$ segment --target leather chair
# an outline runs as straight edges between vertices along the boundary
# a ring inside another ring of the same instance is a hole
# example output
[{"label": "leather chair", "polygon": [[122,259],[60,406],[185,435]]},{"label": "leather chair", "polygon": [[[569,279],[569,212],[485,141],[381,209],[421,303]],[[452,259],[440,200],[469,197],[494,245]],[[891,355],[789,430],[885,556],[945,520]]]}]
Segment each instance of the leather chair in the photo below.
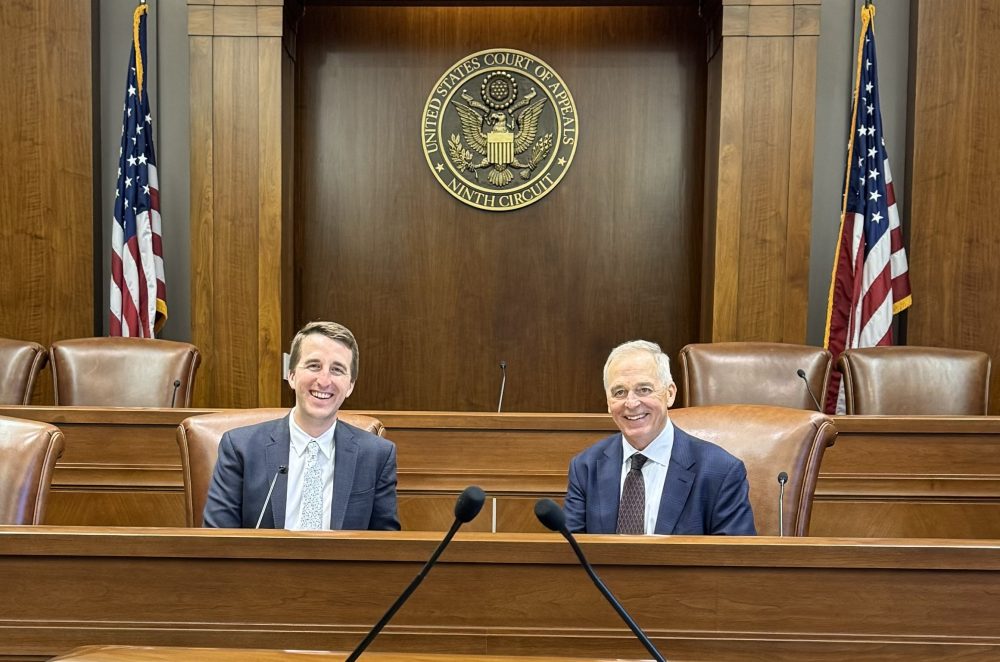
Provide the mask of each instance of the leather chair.
[{"label": "leather chair", "polygon": [[725,342],[717,343],[688,344],[679,354],[681,403],[682,407],[730,404],[757,404],[788,407],[816,411],[817,407],[801,378],[796,374],[799,369],[804,371],[810,389],[821,404],[829,381],[832,359],[830,352],[820,347],[768,342]]},{"label": "leather chair", "polygon": [[824,414],[788,408],[759,405],[722,405],[671,410],[670,417],[676,426],[695,436],[716,444],[742,460],[746,466],[756,527],[759,535],[779,535],[779,474],[784,471],[788,476],[784,494],[783,533],[790,536],[808,536],[811,509],[822,458],[826,448],[833,445],[837,431],[831,419]]},{"label": "leather chair", "polygon": [[42,524],[54,467],[64,448],[64,434],[55,426],[45,423],[0,416],[0,524]]},{"label": "leather chair", "polygon": [[850,349],[843,352],[838,361],[838,368],[843,374],[846,414],[873,415],[986,415],[988,411],[991,359],[987,354],[977,351],[915,346],[889,346],[882,347]]},{"label": "leather chair", "polygon": [[34,342],[0,338],[0,405],[29,405],[36,377],[48,361],[48,354],[44,347]]},{"label": "leather chair", "polygon": [[[178,428],[176,437],[180,450],[185,493],[186,524],[190,527],[201,527],[203,513],[218,454],[218,446],[224,433],[229,430],[281,418],[290,412],[288,408],[259,408],[261,409],[233,410],[190,417],[184,420]],[[384,436],[385,429],[380,420],[369,416],[341,411],[337,414],[339,420],[379,436]]]},{"label": "leather chair", "polygon": [[56,405],[74,405],[114,407],[189,407],[196,374],[200,361],[200,354],[197,348],[189,343],[141,338],[98,337],[56,341],[50,349]]}]

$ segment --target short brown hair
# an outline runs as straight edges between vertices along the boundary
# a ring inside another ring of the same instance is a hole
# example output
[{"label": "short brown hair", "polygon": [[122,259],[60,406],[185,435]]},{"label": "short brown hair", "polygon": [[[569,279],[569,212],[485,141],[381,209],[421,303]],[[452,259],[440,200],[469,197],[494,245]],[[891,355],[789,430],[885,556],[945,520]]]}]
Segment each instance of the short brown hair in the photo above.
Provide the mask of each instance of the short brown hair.
[{"label": "short brown hair", "polygon": [[305,325],[295,336],[291,344],[289,366],[289,372],[294,371],[299,361],[302,341],[307,335],[319,334],[345,345],[351,350],[352,354],[350,377],[352,384],[357,380],[359,361],[359,350],[357,341],[351,331],[342,325],[334,322],[324,321],[314,321]]}]

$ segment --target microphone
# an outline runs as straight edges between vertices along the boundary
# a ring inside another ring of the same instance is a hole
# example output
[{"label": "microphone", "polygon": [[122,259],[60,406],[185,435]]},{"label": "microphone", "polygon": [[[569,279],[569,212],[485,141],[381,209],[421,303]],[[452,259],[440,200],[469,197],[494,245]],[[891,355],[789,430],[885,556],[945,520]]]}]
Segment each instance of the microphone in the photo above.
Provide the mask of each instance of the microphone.
[{"label": "microphone", "polygon": [[534,511],[537,518],[547,528],[562,534],[568,541],[583,567],[595,585],[656,661],[665,662],[665,660],[646,635],[625,610],[599,578],[587,560],[571,532],[566,528],[565,515],[561,508],[551,499],[539,499],[535,505]]},{"label": "microphone", "polygon": [[502,372],[502,378],[497,412],[500,413],[502,406],[503,399],[506,380],[507,376],[506,369],[507,365],[505,360],[501,360],[499,363],[499,366]]},{"label": "microphone", "polygon": [[783,497],[785,485],[788,480],[788,474],[783,471],[778,474],[777,478],[779,485],[778,518],[779,516],[779,537],[783,537],[784,533],[783,520]]},{"label": "microphone", "polygon": [[179,379],[175,379],[173,383],[173,390],[171,402],[171,409],[175,406],[176,397],[179,386],[180,388],[181,382]]},{"label": "microphone", "polygon": [[815,395],[812,391],[805,373],[803,369],[799,368],[796,373],[803,381],[805,383],[805,387],[807,391],[814,403],[818,412],[824,413],[823,409]]},{"label": "microphone", "polygon": [[259,529],[265,512],[269,504],[275,484],[279,474],[283,474],[287,473],[287,466],[280,465],[271,482],[265,500],[254,528]]},{"label": "microphone", "polygon": [[478,515],[485,501],[485,493],[479,486],[468,486],[459,496],[454,507],[455,521],[428,561],[414,579],[358,645],[345,660],[345,662],[354,662],[375,638],[388,622],[424,579],[462,524],[470,521]]}]

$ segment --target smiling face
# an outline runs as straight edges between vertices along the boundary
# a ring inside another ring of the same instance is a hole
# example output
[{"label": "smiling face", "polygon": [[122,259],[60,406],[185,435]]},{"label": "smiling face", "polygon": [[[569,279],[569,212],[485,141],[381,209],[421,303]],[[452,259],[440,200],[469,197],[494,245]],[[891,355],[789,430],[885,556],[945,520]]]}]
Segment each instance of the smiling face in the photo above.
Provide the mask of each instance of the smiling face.
[{"label": "smiling face", "polygon": [[608,364],[606,393],[609,412],[628,443],[638,450],[643,450],[662,432],[668,419],[667,409],[673,404],[676,394],[676,387],[672,382],[664,384],[653,355],[646,352],[635,351],[627,353],[615,358]]},{"label": "smiling face", "polygon": [[310,333],[301,340],[297,364],[290,368],[288,382],[296,392],[295,422],[308,434],[317,438],[333,425],[340,407],[353,390],[354,385],[351,374],[352,352],[347,345],[318,333]]}]

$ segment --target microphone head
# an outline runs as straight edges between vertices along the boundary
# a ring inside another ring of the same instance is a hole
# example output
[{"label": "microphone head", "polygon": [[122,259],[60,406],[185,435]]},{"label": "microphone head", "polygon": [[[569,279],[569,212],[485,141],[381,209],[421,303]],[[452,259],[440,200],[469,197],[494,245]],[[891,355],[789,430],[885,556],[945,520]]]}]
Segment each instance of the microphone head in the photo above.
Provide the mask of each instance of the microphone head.
[{"label": "microphone head", "polygon": [[504,370],[506,369],[507,365],[505,360],[501,360],[499,363],[500,368]]},{"label": "microphone head", "polygon": [[788,480],[788,474],[783,471],[778,474],[777,479],[779,483],[779,484],[784,485]]},{"label": "microphone head", "polygon": [[456,519],[463,523],[467,523],[476,517],[482,509],[485,499],[485,493],[479,486],[469,486],[460,494],[456,502],[454,512]]},{"label": "microphone head", "polygon": [[278,469],[278,473],[281,474],[286,474],[289,468],[285,465],[280,465]]},{"label": "microphone head", "polygon": [[806,374],[804,370],[800,368],[796,371],[797,376],[805,380],[806,378]]},{"label": "microphone head", "polygon": [[179,379],[175,379],[173,383],[173,386],[176,388],[180,386],[181,385],[181,381]]},{"label": "microphone head", "polygon": [[547,528],[553,531],[559,532],[563,532],[566,527],[565,515],[562,509],[551,499],[544,498],[536,501],[534,509],[535,514],[539,521]]}]

